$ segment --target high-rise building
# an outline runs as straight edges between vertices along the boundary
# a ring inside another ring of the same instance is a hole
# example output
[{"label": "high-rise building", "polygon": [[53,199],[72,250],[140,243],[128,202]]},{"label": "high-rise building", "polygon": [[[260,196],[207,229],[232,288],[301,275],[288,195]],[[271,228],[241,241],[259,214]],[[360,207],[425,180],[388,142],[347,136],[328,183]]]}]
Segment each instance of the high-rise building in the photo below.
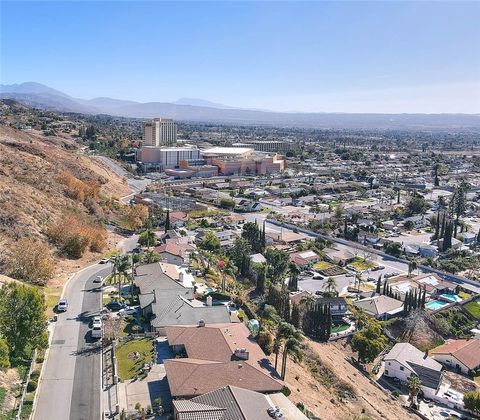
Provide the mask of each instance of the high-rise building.
[{"label": "high-rise building", "polygon": [[152,146],[157,147],[167,145],[171,145],[177,142],[177,128],[176,124],[174,120],[169,118],[155,118],[148,122],[144,123],[144,131],[143,140],[145,146]]}]

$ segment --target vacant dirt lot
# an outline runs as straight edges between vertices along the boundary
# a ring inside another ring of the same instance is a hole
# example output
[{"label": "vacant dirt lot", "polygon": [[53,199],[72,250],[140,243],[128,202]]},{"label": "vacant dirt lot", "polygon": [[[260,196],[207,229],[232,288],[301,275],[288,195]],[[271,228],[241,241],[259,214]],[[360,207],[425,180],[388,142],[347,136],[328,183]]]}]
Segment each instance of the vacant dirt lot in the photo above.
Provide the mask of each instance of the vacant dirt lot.
[{"label": "vacant dirt lot", "polygon": [[[336,419],[340,420],[355,419],[365,417],[377,419],[411,419],[416,417],[404,409],[398,401],[393,399],[386,393],[374,385],[360,372],[345,359],[349,356],[348,347],[344,348],[342,342],[323,344],[307,340],[308,344],[321,361],[324,368],[330,370],[337,378],[326,378],[320,382],[311,375],[311,367],[303,363],[297,364],[289,358],[287,369],[286,384],[292,392],[289,398],[295,403],[301,402],[320,419]],[[353,391],[354,397],[341,398],[342,392],[338,392],[338,386],[348,388]],[[338,380],[341,385],[335,385]]]}]

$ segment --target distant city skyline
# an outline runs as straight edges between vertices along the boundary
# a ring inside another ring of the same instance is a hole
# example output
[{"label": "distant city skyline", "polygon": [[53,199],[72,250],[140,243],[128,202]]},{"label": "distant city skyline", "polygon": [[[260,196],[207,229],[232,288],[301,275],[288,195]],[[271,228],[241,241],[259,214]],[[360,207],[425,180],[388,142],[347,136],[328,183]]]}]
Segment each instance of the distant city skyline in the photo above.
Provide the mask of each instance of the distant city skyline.
[{"label": "distant city skyline", "polygon": [[31,81],[39,82],[79,98],[107,97],[145,102],[172,102],[182,97],[202,99],[231,106],[282,111],[325,112],[438,113],[480,113],[480,55],[478,51],[480,3],[476,2],[126,2],[23,2],[6,2],[1,3],[0,83],[9,84]]}]

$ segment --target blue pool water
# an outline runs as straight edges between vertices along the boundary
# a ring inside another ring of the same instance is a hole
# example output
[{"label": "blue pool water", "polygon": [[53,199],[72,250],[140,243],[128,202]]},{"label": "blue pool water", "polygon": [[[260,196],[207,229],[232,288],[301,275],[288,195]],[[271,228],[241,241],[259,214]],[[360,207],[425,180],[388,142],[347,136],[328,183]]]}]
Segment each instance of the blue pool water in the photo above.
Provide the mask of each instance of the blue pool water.
[{"label": "blue pool water", "polygon": [[425,305],[428,309],[435,310],[439,309],[448,304],[446,303],[438,300],[434,300],[429,302]]},{"label": "blue pool water", "polygon": [[452,293],[448,294],[443,294],[439,296],[449,301],[453,302],[457,302],[462,300],[458,295]]}]

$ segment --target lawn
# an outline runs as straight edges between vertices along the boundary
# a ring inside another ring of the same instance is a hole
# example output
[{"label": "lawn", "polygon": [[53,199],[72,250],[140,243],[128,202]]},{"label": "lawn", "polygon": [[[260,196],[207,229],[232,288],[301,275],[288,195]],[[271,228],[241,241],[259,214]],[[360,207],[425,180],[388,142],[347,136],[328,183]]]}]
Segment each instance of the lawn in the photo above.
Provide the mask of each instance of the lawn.
[{"label": "lawn", "polygon": [[[150,339],[143,338],[145,339],[136,339],[125,342],[116,347],[116,354],[118,365],[119,377],[123,380],[130,379],[141,374],[144,364],[153,360],[153,341]],[[139,352],[139,356],[137,360],[134,359],[134,353]]]},{"label": "lawn", "polygon": [[355,259],[350,265],[359,271],[365,271],[373,268],[377,265],[376,264],[370,261],[368,261],[360,257],[356,257]]},{"label": "lawn", "polygon": [[480,304],[476,301],[471,301],[463,306],[464,309],[472,316],[478,320],[480,320]]},{"label": "lawn", "polygon": [[463,291],[459,291],[458,294],[459,297],[464,300],[468,299],[472,296],[470,294]]},{"label": "lawn", "polygon": [[319,262],[315,263],[314,268],[315,270],[322,271],[331,268],[333,265],[330,263],[326,261],[317,261]]},{"label": "lawn", "polygon": [[338,324],[340,325],[336,325],[331,329],[331,333],[337,333],[342,332],[346,330],[350,327],[348,324]]}]

